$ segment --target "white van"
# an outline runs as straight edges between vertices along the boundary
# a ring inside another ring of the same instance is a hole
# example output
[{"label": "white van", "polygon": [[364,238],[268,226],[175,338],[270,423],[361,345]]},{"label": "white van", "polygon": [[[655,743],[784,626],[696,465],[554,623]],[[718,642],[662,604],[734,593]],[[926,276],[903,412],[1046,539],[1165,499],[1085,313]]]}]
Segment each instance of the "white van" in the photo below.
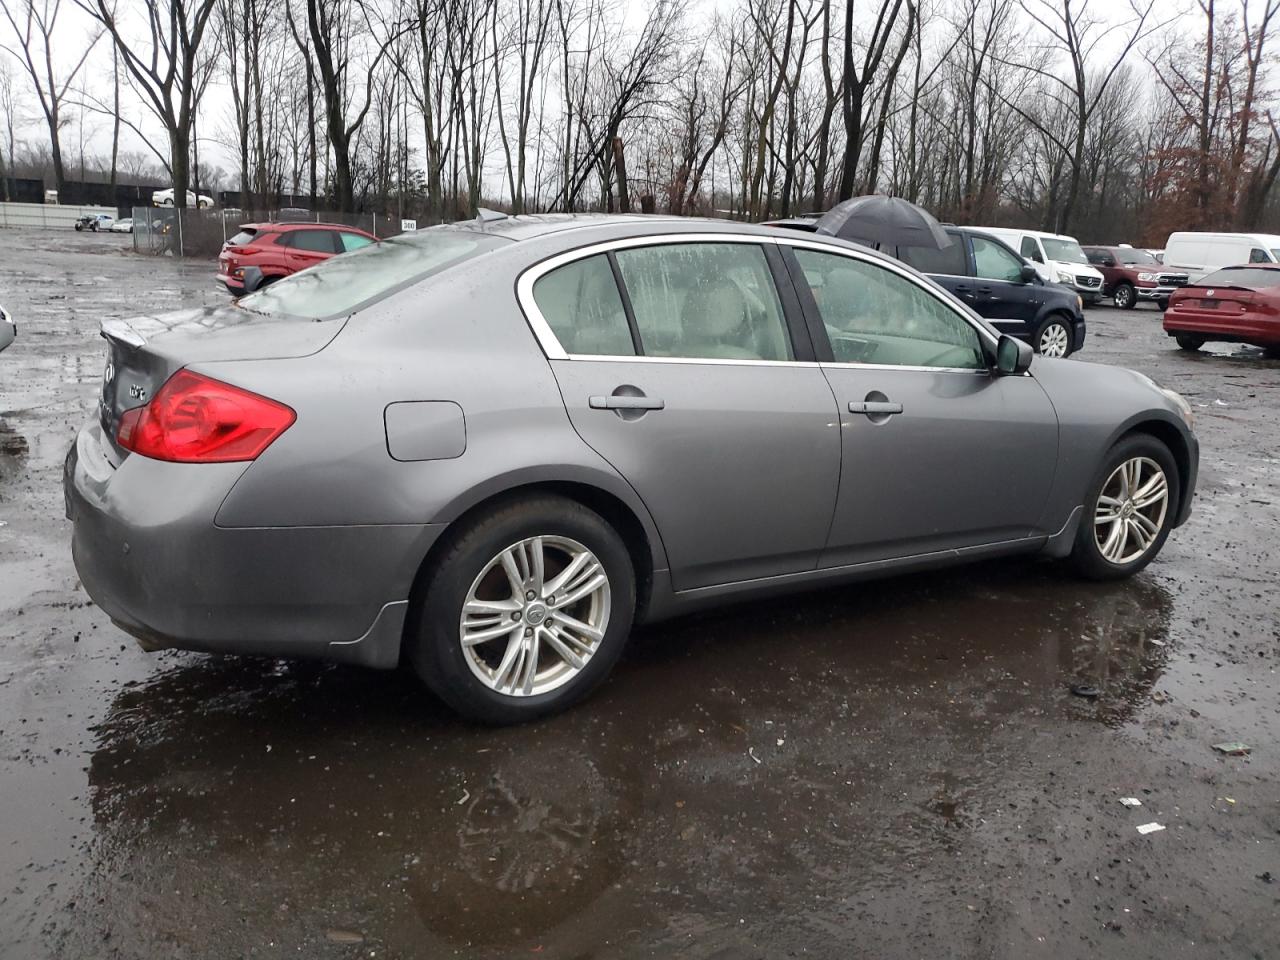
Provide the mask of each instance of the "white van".
[{"label": "white van", "polygon": [[1103,278],[1101,273],[1090,265],[1077,240],[1073,237],[1032,230],[1004,228],[974,227],[1001,239],[1034,265],[1043,280],[1062,284],[1076,291],[1087,304],[1097,303],[1102,294]]},{"label": "white van", "polygon": [[1168,268],[1186,272],[1193,284],[1208,273],[1224,267],[1253,263],[1272,263],[1280,261],[1280,236],[1264,234],[1197,232],[1176,232],[1171,234],[1165,247],[1163,263]]}]

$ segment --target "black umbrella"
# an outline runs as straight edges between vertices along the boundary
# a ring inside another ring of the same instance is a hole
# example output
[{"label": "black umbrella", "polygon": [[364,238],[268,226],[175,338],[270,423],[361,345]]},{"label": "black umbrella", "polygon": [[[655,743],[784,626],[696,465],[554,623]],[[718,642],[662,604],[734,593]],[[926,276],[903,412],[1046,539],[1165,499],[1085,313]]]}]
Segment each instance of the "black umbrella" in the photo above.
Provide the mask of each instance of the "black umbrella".
[{"label": "black umbrella", "polygon": [[817,221],[817,232],[880,247],[910,246],[940,249],[950,246],[952,240],[934,217],[921,207],[904,199],[876,194],[852,198],[837,204]]}]

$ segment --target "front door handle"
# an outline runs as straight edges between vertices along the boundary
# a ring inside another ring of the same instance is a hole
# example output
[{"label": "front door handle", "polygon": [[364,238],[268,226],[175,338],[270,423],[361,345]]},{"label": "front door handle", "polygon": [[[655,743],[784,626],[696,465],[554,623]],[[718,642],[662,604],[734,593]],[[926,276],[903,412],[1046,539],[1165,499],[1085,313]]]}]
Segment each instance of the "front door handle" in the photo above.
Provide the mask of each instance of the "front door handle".
[{"label": "front door handle", "polygon": [[849,402],[849,412],[868,415],[882,415],[901,414],[903,410],[903,404],[896,402],[884,401]]},{"label": "front door handle", "polygon": [[590,396],[589,401],[590,409],[617,410],[661,410],[665,408],[665,403],[662,399],[643,396],[612,395],[608,396]]}]

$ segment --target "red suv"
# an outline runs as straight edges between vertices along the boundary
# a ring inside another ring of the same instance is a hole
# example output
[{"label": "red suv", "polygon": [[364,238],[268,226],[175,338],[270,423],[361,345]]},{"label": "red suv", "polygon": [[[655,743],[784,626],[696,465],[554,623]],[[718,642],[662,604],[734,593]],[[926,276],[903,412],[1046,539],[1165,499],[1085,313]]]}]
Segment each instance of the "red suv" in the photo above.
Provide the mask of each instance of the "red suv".
[{"label": "red suv", "polygon": [[1106,246],[1082,246],[1090,264],[1103,274],[1103,296],[1110,296],[1117,308],[1132,309],[1140,300],[1154,301],[1160,310],[1166,310],[1172,293],[1188,283],[1188,275],[1184,272],[1165,270],[1160,262],[1147,251],[1130,247]]},{"label": "red suv", "polygon": [[377,241],[376,237],[360,229],[338,224],[299,222],[291,223],[240,224],[239,232],[224,244],[220,253],[218,279],[234,294],[243,293],[243,271],[246,266],[257,266],[262,270],[265,284],[290,275],[338,254],[355,250]]}]

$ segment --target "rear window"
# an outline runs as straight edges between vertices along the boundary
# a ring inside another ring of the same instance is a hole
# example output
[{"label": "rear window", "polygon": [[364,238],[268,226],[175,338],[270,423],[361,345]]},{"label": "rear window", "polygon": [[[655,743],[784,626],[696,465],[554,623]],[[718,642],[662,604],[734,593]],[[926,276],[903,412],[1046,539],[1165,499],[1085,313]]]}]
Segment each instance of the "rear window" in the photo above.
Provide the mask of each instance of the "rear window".
[{"label": "rear window", "polygon": [[255,239],[258,231],[253,228],[241,228],[238,232],[227,241],[230,245],[237,246],[247,245]]},{"label": "rear window", "polygon": [[1202,287],[1227,287],[1231,286],[1254,290],[1280,286],[1280,270],[1242,267],[1223,269],[1203,277],[1196,285]]},{"label": "rear window", "polygon": [[239,305],[256,313],[290,319],[326,320],[348,315],[372,304],[399,290],[452,266],[511,242],[496,236],[449,229],[430,229],[416,232],[411,238],[399,237],[372,244],[341,257],[333,258],[276,282],[238,301]]}]

